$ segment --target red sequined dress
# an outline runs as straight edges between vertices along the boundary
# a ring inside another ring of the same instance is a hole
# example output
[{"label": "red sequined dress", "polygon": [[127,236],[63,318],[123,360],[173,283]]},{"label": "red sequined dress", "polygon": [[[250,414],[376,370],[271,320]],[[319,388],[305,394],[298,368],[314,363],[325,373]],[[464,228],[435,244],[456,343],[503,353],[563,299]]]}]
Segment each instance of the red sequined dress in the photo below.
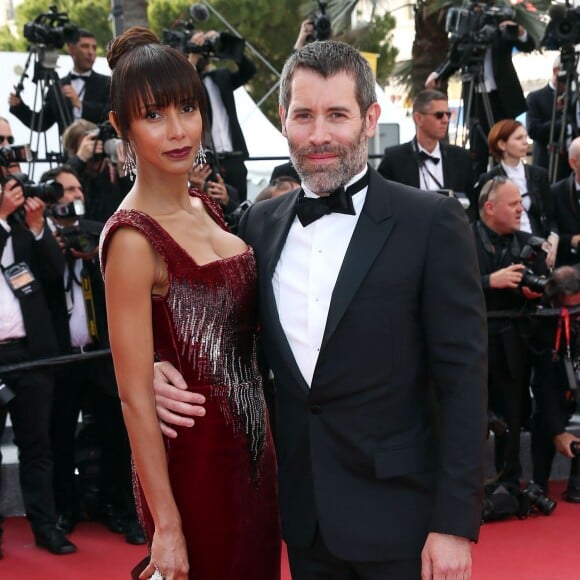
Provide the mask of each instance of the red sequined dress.
[{"label": "red sequined dress", "polygon": [[[277,501],[275,458],[261,380],[256,361],[257,299],[257,280],[255,260],[251,248],[239,255],[199,266],[156,221],[144,213],[133,210],[118,210],[108,221],[101,238],[102,267],[105,271],[107,243],[119,227],[133,227],[146,237],[166,263],[170,289],[165,297],[152,297],[152,311],[155,352],[160,360],[169,361],[182,373],[191,391],[202,393],[206,398],[206,415],[196,420],[194,428],[177,428],[178,438],[165,440],[170,482],[181,517],[184,535],[187,543],[190,568],[189,578],[197,580],[274,580],[280,577],[280,537]],[[136,477],[134,488],[140,517],[149,539],[153,537],[154,525],[139,483]],[[226,228],[215,202],[202,193],[192,190],[191,194],[203,199],[208,212],[221,227]]]}]

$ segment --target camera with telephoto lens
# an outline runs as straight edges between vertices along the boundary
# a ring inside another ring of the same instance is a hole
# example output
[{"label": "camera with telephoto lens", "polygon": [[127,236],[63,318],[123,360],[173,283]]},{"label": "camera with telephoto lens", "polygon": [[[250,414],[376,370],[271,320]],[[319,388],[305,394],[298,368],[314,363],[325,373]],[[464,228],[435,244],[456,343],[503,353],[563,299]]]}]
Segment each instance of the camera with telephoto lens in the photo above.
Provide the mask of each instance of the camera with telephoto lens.
[{"label": "camera with telephoto lens", "polygon": [[557,502],[544,495],[544,489],[538,484],[531,481],[528,485],[521,493],[528,498],[532,508],[546,515],[551,515],[557,506]]},{"label": "camera with telephoto lens", "polygon": [[[476,61],[483,60],[487,48],[498,31],[500,22],[514,19],[515,12],[512,8],[504,6],[491,6],[484,2],[473,1],[464,3],[463,7],[450,8],[447,13],[445,28],[446,32],[450,34],[450,40],[457,44],[457,55],[467,56]],[[501,28],[501,33],[506,40],[514,42],[518,37],[518,24],[511,24]]]},{"label": "camera with telephoto lens", "polygon": [[550,50],[555,50],[565,47],[573,47],[580,42],[580,7],[572,7],[561,4],[555,4],[550,7],[549,11],[550,21],[547,26],[542,40],[540,45]]},{"label": "camera with telephoto lens", "polygon": [[123,141],[117,137],[117,132],[109,121],[104,121],[97,126],[97,128],[87,131],[87,134],[94,135],[95,139],[103,142],[103,155],[109,157],[115,165],[118,161],[118,145]]},{"label": "camera with telephoto lens", "polygon": [[570,450],[572,454],[576,457],[580,455],[580,442],[576,441],[572,441],[570,444]]},{"label": "camera with telephoto lens", "polygon": [[49,49],[59,49],[63,47],[65,43],[76,43],[79,38],[79,30],[77,26],[71,23],[66,12],[58,12],[57,5],[51,5],[48,12],[39,14],[34,20],[25,24],[23,31],[24,37],[33,44],[37,44]]},{"label": "camera with telephoto lens", "polygon": [[330,40],[332,33],[332,24],[330,16],[326,12],[328,2],[325,0],[318,0],[318,4],[319,10],[315,13],[311,19],[314,31],[313,34],[308,36],[307,42]]},{"label": "camera with telephoto lens", "polygon": [[13,165],[32,161],[33,158],[29,144],[23,145],[11,145],[0,148],[0,167],[10,168]]},{"label": "camera with telephoto lens", "polygon": [[25,198],[36,197],[40,199],[47,204],[54,204],[65,194],[61,184],[53,180],[36,184],[32,181],[30,179],[28,175],[23,173],[10,173],[5,176],[4,183],[6,183],[12,180],[16,180],[21,187]]},{"label": "camera with telephoto lens", "polygon": [[69,226],[57,226],[57,231],[65,246],[65,250],[74,250],[81,253],[90,253],[98,247],[99,241],[99,236],[91,232],[87,231],[81,226],[77,225]]},{"label": "camera with telephoto lens", "polygon": [[519,262],[525,265],[520,283],[520,286],[524,286],[537,293],[544,293],[545,290],[550,280],[544,276],[537,274],[537,270],[540,269],[545,262],[542,261],[544,251],[542,246],[546,243],[545,239],[535,236],[531,236],[527,241],[526,245],[522,249],[519,256]]}]

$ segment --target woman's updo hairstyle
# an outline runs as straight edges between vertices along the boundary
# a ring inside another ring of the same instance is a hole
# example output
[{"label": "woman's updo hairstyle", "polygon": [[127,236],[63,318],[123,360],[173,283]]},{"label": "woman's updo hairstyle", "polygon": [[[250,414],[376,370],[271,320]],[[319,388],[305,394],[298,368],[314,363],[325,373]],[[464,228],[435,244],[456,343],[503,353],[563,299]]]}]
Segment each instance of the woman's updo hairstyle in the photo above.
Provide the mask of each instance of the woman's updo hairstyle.
[{"label": "woman's updo hairstyle", "polygon": [[107,61],[112,71],[111,84],[111,109],[121,137],[127,142],[129,128],[133,120],[143,114],[141,109],[148,104],[163,108],[173,105],[178,106],[189,104],[199,107],[205,126],[206,122],[206,109],[205,94],[200,78],[192,65],[182,53],[168,46],[160,44],[158,37],[149,28],[139,27],[132,27],[111,42],[107,50]]}]

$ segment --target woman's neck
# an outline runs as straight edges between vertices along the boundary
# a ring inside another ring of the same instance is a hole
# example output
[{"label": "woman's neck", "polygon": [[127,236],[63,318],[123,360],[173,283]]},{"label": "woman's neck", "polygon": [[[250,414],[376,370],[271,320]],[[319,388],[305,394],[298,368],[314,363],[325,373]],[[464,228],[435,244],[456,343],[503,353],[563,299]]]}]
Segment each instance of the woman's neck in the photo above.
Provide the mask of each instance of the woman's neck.
[{"label": "woman's neck", "polygon": [[508,155],[504,155],[503,159],[502,157],[502,162],[506,165],[512,167],[517,167],[521,161],[521,159]]}]

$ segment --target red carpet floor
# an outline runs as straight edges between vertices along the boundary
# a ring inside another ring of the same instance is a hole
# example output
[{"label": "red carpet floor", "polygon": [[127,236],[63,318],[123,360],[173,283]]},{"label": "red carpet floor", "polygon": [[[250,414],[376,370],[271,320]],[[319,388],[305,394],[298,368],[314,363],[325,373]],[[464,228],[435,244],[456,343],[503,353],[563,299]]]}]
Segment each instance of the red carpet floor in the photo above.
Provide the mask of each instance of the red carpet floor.
[{"label": "red carpet floor", "polygon": [[[473,580],[580,580],[580,504],[574,505],[561,501],[552,516],[534,516],[526,520],[513,520],[483,525],[479,544],[473,548]],[[35,547],[28,523],[24,518],[9,518],[4,523],[4,559],[0,561],[0,580],[129,580],[129,569],[146,554],[144,548],[127,545],[123,536],[113,534],[101,525],[93,523],[80,524],[71,537],[80,549],[78,553],[66,556],[54,556]],[[563,484],[553,484],[551,496],[558,499],[563,489]],[[284,555],[283,562],[282,580],[291,580]]]}]

